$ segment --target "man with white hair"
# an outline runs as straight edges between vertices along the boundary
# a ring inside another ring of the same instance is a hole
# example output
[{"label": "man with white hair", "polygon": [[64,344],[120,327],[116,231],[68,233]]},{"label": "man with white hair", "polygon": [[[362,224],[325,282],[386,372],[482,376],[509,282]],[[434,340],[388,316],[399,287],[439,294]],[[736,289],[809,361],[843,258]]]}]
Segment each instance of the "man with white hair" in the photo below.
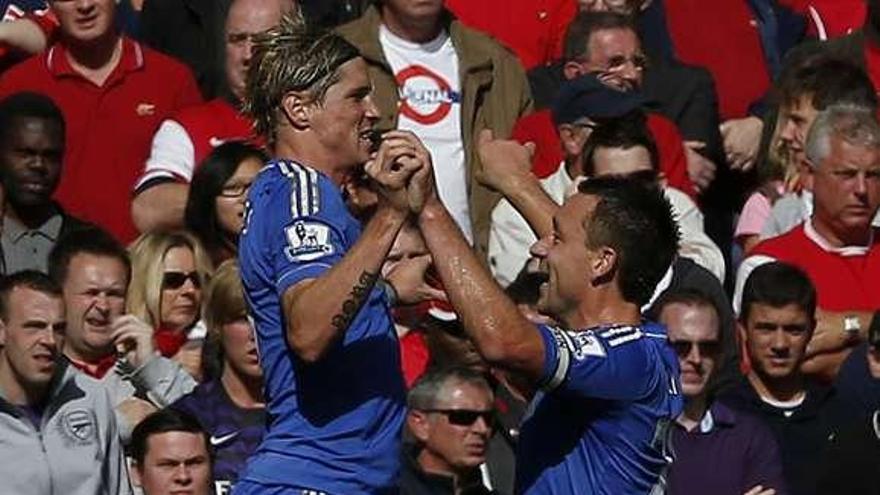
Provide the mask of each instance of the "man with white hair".
[{"label": "man with white hair", "polygon": [[853,344],[865,338],[869,328],[880,324],[880,239],[874,235],[871,220],[880,206],[880,126],[872,110],[852,105],[832,105],[819,114],[806,140],[807,181],[814,193],[814,204],[812,216],[786,234],[760,243],[744,261],[739,270],[733,304],[738,310],[743,286],[754,268],[767,262],[780,261],[795,265],[807,273],[817,288],[818,296],[817,328],[808,350],[805,371],[833,377]]}]

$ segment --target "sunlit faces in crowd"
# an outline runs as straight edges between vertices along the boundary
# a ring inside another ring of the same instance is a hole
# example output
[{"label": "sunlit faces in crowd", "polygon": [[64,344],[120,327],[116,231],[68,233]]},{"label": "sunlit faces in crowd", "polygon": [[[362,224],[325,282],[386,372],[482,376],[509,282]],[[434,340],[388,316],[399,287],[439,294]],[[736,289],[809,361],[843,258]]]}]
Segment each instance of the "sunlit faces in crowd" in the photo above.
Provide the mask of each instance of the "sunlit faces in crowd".
[{"label": "sunlit faces in crowd", "polygon": [[121,260],[114,257],[100,254],[78,253],[69,260],[62,286],[68,324],[65,346],[65,353],[76,360],[91,361],[113,352],[113,322],[125,313],[126,294],[129,274],[127,266]]},{"label": "sunlit faces in crowd", "polygon": [[212,461],[208,437],[196,419],[189,415],[172,409],[164,409],[150,415],[136,427],[132,435],[131,448],[133,463],[131,474],[134,485],[140,487],[145,495],[185,494],[190,495],[209,495],[210,491]]},{"label": "sunlit faces in crowd", "polygon": [[62,298],[55,287],[47,287],[25,281],[15,284],[11,289],[3,287],[0,317],[0,369],[6,377],[2,384],[7,400],[20,404],[27,403],[27,399],[36,391],[45,392],[53,377],[57,366],[57,359],[60,354],[66,325]]},{"label": "sunlit faces in crowd", "polygon": [[494,395],[486,381],[476,372],[456,369],[430,372],[419,380],[410,393],[410,411],[407,421],[407,425],[421,448],[417,458],[419,464],[425,471],[449,474],[457,474],[476,468],[485,462],[489,440],[493,431],[493,405]]},{"label": "sunlit faces in crowd", "polygon": [[664,304],[657,320],[666,326],[668,338],[678,357],[681,373],[682,392],[685,397],[694,397],[704,394],[707,390],[707,386],[719,362],[721,346],[720,323],[717,310],[711,303],[704,300],[684,300]]},{"label": "sunlit faces in crowd", "polygon": [[55,0],[49,3],[59,24],[60,29],[68,43],[79,44],[88,44],[100,41],[115,31],[116,0]]}]

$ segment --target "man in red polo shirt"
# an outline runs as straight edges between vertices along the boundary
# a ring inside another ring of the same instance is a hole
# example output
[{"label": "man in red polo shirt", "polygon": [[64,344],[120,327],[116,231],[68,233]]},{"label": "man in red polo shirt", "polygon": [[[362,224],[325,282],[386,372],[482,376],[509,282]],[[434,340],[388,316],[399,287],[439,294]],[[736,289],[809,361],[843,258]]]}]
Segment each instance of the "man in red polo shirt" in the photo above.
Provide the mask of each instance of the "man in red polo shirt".
[{"label": "man in red polo shirt", "polygon": [[515,53],[526,70],[553,62],[561,56],[563,36],[567,25],[576,12],[576,3],[572,0],[445,0],[445,6],[465,25],[489,34],[508,47]]},{"label": "man in red polo shirt", "polygon": [[809,181],[814,195],[813,215],[802,224],[783,235],[761,242],[742,263],[738,273],[734,305],[738,310],[743,288],[753,269],[762,264],[776,260],[795,265],[807,273],[817,288],[818,296],[817,330],[810,344],[805,370],[830,378],[835,376],[850,347],[865,337],[870,326],[880,323],[880,236],[876,236],[870,222],[880,205],[880,126],[872,110],[847,105],[832,105],[820,113],[809,132],[806,145]]},{"label": "man in red polo shirt", "polygon": [[105,227],[123,242],[130,241],[136,234],[130,215],[131,188],[149,153],[150,140],[162,120],[179,108],[197,103],[201,98],[190,71],[181,64],[120,34],[115,22],[116,4],[115,0],[61,1],[51,1],[51,7],[59,22],[60,39],[44,53],[33,57],[7,71],[0,79],[0,97],[22,90],[41,92],[52,98],[61,109],[67,122],[64,167],[57,197],[68,212]]},{"label": "man in red polo shirt", "polygon": [[183,216],[191,179],[195,168],[216,146],[230,140],[257,140],[252,129],[252,121],[240,113],[238,107],[245,90],[246,76],[251,58],[251,40],[254,35],[277,25],[283,14],[293,8],[292,0],[235,0],[229,7],[224,29],[227,96],[181,110],[163,122],[153,138],[152,149],[143,173],[136,183],[132,208],[132,216],[138,229],[145,232],[159,229],[180,228],[183,224]]}]

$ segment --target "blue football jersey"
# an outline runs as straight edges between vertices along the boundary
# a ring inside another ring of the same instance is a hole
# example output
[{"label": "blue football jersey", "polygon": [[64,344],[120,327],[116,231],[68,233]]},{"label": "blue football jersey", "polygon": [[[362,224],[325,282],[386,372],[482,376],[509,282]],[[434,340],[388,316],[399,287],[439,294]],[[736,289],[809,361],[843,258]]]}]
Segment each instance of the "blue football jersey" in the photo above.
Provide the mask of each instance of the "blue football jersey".
[{"label": "blue football jersey", "polygon": [[255,326],[261,366],[264,372],[268,419],[267,433],[240,479],[269,486],[290,487],[328,494],[356,494],[379,493],[398,483],[400,435],[405,412],[405,388],[401,372],[399,345],[384,292],[375,286],[340,341],[317,363],[305,364],[289,349],[280,300],[287,289],[302,280],[318,277],[338,263],[361,235],[360,223],[348,212],[340,190],[326,175],[295,162],[281,160],[270,162],[258,175],[250,189],[239,247],[239,258],[245,295]]},{"label": "blue football jersey", "polygon": [[522,427],[517,455],[516,492],[530,494],[598,494],[617,495],[662,493],[662,476],[670,459],[668,450],[669,426],[682,409],[683,402],[679,392],[679,370],[677,358],[668,343],[664,326],[645,322],[640,326],[608,326],[579,331],[566,331],[556,327],[539,326],[545,349],[544,388],[533,400]]}]

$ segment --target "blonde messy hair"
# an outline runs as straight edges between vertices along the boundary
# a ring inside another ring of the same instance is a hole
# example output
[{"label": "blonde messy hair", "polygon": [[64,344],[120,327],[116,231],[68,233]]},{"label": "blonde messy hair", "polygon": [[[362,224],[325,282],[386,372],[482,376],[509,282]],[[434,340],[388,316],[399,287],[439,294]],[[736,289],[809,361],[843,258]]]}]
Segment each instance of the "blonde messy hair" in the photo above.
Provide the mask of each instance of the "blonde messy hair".
[{"label": "blonde messy hair", "polygon": [[307,23],[298,7],[283,17],[279,25],[255,36],[244,99],[244,111],[254,119],[257,134],[267,137],[271,144],[275,141],[281,103],[284,96],[291,91],[307,91],[315,101],[322,101],[327,89],[339,80],[338,68],[346,62],[360,56],[356,48],[339,35]]}]

